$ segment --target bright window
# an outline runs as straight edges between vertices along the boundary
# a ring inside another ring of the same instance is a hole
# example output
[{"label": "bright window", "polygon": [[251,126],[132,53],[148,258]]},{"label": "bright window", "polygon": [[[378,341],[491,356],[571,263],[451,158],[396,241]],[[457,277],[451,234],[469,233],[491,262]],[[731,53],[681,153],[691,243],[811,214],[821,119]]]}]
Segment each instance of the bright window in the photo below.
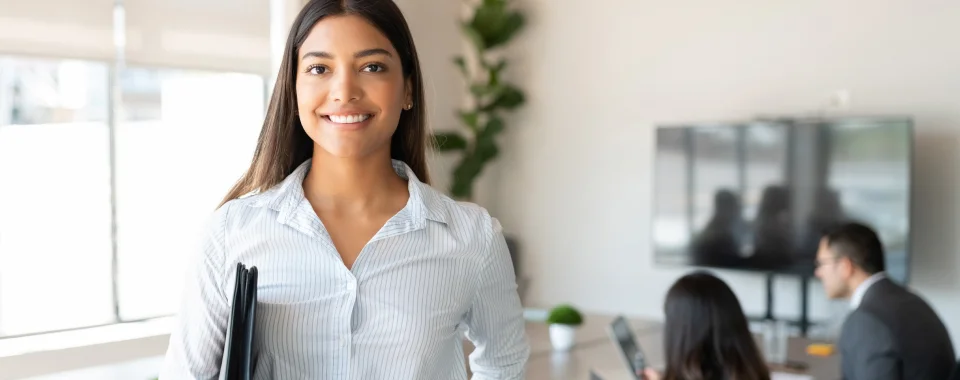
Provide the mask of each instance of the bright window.
[{"label": "bright window", "polygon": [[[117,74],[118,98],[111,104],[110,87],[113,70],[106,62],[0,57],[0,337],[40,333],[170,315],[177,312],[187,261],[196,251],[201,227],[249,163],[264,115],[265,78],[252,74],[129,67]],[[111,122],[116,135],[113,150],[110,145]]]},{"label": "bright window", "polygon": [[264,79],[256,75],[176,70],[129,68],[120,75],[122,115],[117,131],[117,174],[119,294],[120,316],[124,319],[138,319],[174,313],[179,305],[181,278],[198,246],[198,235],[203,225],[225,194],[245,170],[252,156],[264,114]]},{"label": "bright window", "polygon": [[111,270],[112,255],[108,110],[108,69],[106,64],[97,62],[14,58],[0,56],[0,335],[17,335],[114,322]]}]

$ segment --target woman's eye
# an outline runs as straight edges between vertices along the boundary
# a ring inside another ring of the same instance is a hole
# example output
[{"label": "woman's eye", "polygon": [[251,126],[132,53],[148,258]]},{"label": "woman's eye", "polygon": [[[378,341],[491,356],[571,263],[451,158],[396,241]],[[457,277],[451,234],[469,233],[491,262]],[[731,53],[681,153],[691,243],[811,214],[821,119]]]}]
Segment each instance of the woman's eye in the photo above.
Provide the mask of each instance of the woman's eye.
[{"label": "woman's eye", "polygon": [[364,69],[364,71],[371,72],[380,72],[384,71],[384,67],[378,64],[369,64],[371,65],[367,65]]},{"label": "woman's eye", "polygon": [[322,66],[312,66],[308,69],[308,73],[316,75],[324,74],[328,71],[326,67]]}]

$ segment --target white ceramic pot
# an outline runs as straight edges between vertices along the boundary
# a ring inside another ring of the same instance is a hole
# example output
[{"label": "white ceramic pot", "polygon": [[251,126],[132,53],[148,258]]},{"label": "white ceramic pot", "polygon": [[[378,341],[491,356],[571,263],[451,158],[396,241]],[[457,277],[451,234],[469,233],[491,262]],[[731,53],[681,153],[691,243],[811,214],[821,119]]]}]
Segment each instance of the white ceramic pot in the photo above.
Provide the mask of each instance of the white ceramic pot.
[{"label": "white ceramic pot", "polygon": [[551,343],[554,349],[558,351],[567,351],[572,348],[575,342],[576,326],[559,324],[551,324],[549,327],[549,331]]}]

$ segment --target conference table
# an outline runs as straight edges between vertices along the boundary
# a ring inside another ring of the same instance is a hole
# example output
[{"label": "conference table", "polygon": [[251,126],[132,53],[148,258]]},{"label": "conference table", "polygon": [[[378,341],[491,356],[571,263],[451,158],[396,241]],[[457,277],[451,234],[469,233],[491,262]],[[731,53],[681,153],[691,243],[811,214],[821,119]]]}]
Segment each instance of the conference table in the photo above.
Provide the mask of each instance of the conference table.
[{"label": "conference table", "polygon": [[[617,349],[607,334],[606,327],[614,320],[615,316],[601,315],[586,315],[583,324],[578,330],[574,347],[566,352],[554,351],[550,343],[548,325],[539,321],[527,321],[526,332],[531,348],[531,354],[527,365],[526,380],[588,380],[591,369],[605,380],[632,380],[631,375],[618,355]],[[835,354],[830,356],[811,356],[806,353],[806,346],[815,342],[805,338],[793,337],[788,340],[788,360],[792,362],[803,362],[807,367],[805,371],[798,371],[771,365],[771,370],[779,374],[773,379],[794,379],[835,380],[840,378],[840,369],[839,356]],[[662,323],[643,319],[628,319],[635,332],[638,343],[646,354],[648,365],[657,368],[662,368],[664,363]],[[465,341],[465,351],[468,355],[473,346]],[[789,375],[807,375],[793,377]]]},{"label": "conference table", "polygon": [[[586,315],[582,326],[578,329],[574,347],[566,352],[555,352],[550,343],[548,326],[543,321],[531,320],[526,321],[526,333],[531,349],[525,378],[529,380],[588,380],[590,371],[594,371],[605,380],[633,380],[618,354],[617,349],[608,336],[605,328],[614,320],[614,316],[600,315]],[[148,379],[159,371],[163,356],[156,356],[135,361],[102,366],[33,378],[30,380],[73,380]],[[811,376],[797,379],[836,380],[840,378],[839,355],[820,357],[806,355],[806,346],[813,342],[800,338],[791,338],[788,344],[788,360],[806,363],[809,368],[802,373]],[[641,319],[629,319],[639,344],[645,352],[648,364],[656,368],[662,368],[664,364],[662,323]],[[469,341],[464,340],[464,353],[469,354],[473,348]],[[773,367],[775,371],[786,371]],[[782,379],[774,376],[774,380]]]}]

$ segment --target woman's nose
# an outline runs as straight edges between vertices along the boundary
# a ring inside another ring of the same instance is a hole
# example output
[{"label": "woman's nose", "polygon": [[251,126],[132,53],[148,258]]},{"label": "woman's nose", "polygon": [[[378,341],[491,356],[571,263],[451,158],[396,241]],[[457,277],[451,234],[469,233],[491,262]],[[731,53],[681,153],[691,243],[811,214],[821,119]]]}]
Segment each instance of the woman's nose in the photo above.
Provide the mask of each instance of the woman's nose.
[{"label": "woman's nose", "polygon": [[358,100],[362,97],[362,90],[358,85],[357,77],[351,72],[341,72],[335,76],[333,86],[331,89],[330,95],[333,101],[342,103],[346,103]]}]

